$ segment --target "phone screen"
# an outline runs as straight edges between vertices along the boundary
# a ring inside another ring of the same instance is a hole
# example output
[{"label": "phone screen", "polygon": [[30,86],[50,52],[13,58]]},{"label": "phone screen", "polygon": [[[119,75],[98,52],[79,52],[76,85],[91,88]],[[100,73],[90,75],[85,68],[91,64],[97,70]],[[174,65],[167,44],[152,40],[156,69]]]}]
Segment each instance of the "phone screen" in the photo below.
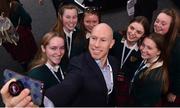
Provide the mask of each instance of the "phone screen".
[{"label": "phone screen", "polygon": [[40,106],[42,104],[43,98],[43,92],[44,92],[43,90],[44,84],[40,81],[33,79],[27,76],[22,75],[18,73],[8,69],[5,69],[3,73],[5,78],[5,82],[9,81],[10,79],[15,78],[16,80],[20,80],[22,83],[25,89],[26,88],[30,89],[30,94],[32,98],[32,100],[34,103],[35,104]]}]

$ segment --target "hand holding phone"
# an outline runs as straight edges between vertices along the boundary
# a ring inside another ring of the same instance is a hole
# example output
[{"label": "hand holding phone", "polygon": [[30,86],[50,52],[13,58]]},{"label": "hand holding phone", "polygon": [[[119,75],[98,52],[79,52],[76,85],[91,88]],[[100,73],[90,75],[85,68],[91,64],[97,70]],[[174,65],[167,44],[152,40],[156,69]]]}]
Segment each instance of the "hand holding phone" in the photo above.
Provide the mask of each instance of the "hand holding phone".
[{"label": "hand holding phone", "polygon": [[24,89],[18,96],[14,97],[15,96],[10,96],[10,94],[8,90],[10,83],[14,81],[15,83],[16,79],[12,78],[14,79],[9,80],[8,82],[3,85],[3,88],[2,86],[0,93],[1,91],[2,100],[0,100],[4,103],[5,107],[34,107],[32,108],[38,107],[38,106],[32,103],[32,99],[30,94],[29,96],[30,93],[30,90],[28,89]]},{"label": "hand holding phone", "polygon": [[40,81],[33,79],[27,76],[22,75],[11,70],[6,69],[4,72],[5,82],[9,81],[10,79],[14,78],[18,81],[13,82],[9,84],[9,91],[12,96],[17,96],[24,88],[28,88],[30,90],[30,94],[32,98],[33,103],[40,106],[42,104],[43,98],[43,90],[44,84]]}]

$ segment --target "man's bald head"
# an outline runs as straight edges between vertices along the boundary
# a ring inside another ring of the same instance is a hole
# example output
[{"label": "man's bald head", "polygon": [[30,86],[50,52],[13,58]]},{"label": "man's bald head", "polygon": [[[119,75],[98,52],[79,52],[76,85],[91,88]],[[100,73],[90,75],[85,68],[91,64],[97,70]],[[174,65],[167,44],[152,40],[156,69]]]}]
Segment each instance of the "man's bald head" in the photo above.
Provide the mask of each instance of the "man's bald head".
[{"label": "man's bald head", "polygon": [[107,36],[111,36],[109,37],[113,39],[113,30],[112,29],[108,24],[104,23],[101,23],[97,25],[92,29],[91,35],[93,35],[95,32],[95,35],[98,31],[98,34],[106,34]]}]

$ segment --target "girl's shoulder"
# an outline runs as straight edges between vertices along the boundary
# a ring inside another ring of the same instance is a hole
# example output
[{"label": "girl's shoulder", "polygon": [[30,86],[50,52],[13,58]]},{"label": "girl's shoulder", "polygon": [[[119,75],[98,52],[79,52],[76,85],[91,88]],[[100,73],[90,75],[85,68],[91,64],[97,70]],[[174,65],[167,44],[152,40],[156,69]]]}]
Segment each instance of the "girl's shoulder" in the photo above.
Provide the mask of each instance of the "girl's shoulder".
[{"label": "girl's shoulder", "polygon": [[36,66],[29,71],[28,74],[39,73],[40,73],[44,71],[48,70],[48,67],[44,64],[45,65],[40,65]]}]

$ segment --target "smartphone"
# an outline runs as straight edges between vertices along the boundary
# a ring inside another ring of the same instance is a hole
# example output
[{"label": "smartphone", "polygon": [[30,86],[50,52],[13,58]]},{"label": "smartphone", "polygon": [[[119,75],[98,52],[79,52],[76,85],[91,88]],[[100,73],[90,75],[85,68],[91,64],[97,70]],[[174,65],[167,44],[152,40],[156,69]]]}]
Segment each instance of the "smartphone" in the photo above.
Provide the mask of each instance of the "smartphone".
[{"label": "smartphone", "polygon": [[5,69],[3,73],[3,75],[5,79],[5,83],[11,79],[14,78],[19,81],[23,84],[24,88],[28,88],[30,90],[30,94],[32,98],[33,103],[40,106],[41,105],[42,105],[44,94],[44,89],[43,91],[44,86],[43,82],[42,82],[38,80],[36,80],[27,76],[21,74],[8,69]]}]

